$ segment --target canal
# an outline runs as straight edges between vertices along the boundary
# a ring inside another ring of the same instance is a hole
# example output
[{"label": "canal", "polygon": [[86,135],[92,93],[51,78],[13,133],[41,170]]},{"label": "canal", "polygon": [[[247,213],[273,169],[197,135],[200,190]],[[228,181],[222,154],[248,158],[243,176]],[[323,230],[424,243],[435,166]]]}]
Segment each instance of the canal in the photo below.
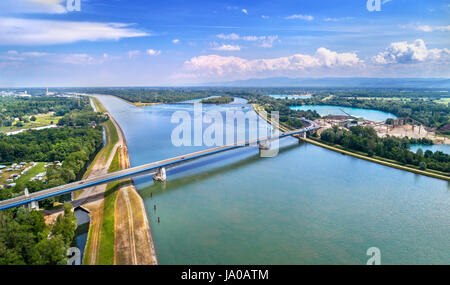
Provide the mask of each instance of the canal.
[{"label": "canal", "polygon": [[[260,158],[257,146],[231,151],[191,163],[168,173],[168,182],[154,184],[151,177],[142,177],[135,179],[135,183],[145,202],[160,264],[365,264],[368,258],[366,252],[369,247],[379,247],[383,264],[450,264],[450,186],[447,182],[395,169],[336,153],[313,145],[300,143],[294,138],[281,139],[279,155],[271,158]],[[176,125],[170,122],[172,114],[176,111],[192,111],[193,105],[157,105],[137,108],[111,96],[99,96],[101,101],[119,123],[126,136],[132,167],[207,148],[206,146],[176,147],[171,143],[171,134]],[[204,111],[213,110],[224,112],[233,108],[253,113],[250,105],[203,106]],[[162,221],[157,223],[158,216]]]}]

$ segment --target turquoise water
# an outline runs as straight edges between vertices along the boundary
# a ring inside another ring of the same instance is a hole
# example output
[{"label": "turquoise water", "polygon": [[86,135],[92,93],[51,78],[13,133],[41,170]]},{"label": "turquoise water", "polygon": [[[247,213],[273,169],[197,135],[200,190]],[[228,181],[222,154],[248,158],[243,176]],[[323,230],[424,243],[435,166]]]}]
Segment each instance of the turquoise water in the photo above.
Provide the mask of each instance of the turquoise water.
[{"label": "turquoise water", "polygon": [[273,98],[280,99],[307,99],[312,98],[312,95],[300,95],[302,96],[294,95],[276,94],[270,94],[272,95],[267,95]]},{"label": "turquoise water", "polygon": [[436,145],[438,144],[432,145],[424,145],[416,144],[410,146],[410,150],[414,152],[418,152],[417,151],[420,147],[423,151],[424,152],[427,150],[429,150],[433,152],[438,151],[440,151],[444,153],[450,154],[450,145],[446,144],[442,144]]},{"label": "turquoise water", "polygon": [[[370,247],[378,247],[381,251],[381,263],[386,264],[450,264],[450,186],[447,182],[402,171],[350,157],[308,144],[300,144],[294,137],[281,140],[282,146],[278,155],[272,158],[261,158],[256,147],[235,150],[190,163],[168,172],[168,182],[154,184],[151,177],[142,177],[135,179],[135,183],[144,199],[160,264],[365,264],[368,258],[365,251]],[[171,113],[178,110],[191,110],[192,106],[180,105],[159,105],[137,108],[113,97],[101,96],[100,100],[116,119],[125,133],[131,160],[133,166],[195,151],[207,147],[174,147],[171,143],[170,134],[175,125],[170,122]],[[238,106],[213,106],[207,107],[221,111]],[[244,105],[246,111],[251,111],[251,107]],[[157,212],[153,211],[153,205],[157,205]],[[161,218],[161,223],[157,224],[157,217]]]},{"label": "turquoise water", "polygon": [[361,117],[368,120],[379,121],[385,121],[389,118],[397,118],[395,115],[388,113],[376,110],[372,110],[356,108],[336,106],[326,105],[306,105],[302,106],[292,106],[291,109],[296,110],[302,110],[304,111],[309,110],[313,110],[317,111],[321,115],[347,115],[343,112],[353,115]]}]

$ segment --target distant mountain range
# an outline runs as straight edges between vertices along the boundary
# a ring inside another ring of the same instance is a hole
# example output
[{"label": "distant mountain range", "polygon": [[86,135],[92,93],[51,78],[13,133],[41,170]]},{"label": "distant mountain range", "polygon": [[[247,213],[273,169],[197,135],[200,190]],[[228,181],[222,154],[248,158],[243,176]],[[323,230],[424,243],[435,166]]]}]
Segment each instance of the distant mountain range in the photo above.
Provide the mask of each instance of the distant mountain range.
[{"label": "distant mountain range", "polygon": [[240,87],[367,87],[371,88],[376,87],[399,88],[441,88],[446,89],[450,88],[450,79],[438,78],[357,78],[298,78],[276,77],[277,78],[254,79],[242,80],[203,84],[206,86]]}]

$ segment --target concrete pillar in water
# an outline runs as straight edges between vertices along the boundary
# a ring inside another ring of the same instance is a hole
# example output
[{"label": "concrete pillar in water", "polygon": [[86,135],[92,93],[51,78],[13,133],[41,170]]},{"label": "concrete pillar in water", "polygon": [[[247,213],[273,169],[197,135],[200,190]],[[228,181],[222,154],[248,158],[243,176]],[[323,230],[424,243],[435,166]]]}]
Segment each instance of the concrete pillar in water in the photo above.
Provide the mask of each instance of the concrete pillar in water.
[{"label": "concrete pillar in water", "polygon": [[260,141],[258,144],[260,150],[269,150],[270,148],[270,142],[267,140],[263,141]]},{"label": "concrete pillar in water", "polygon": [[166,181],[167,177],[166,176],[166,169],[164,167],[160,167],[162,168],[159,168],[157,172],[153,177],[154,180],[157,181],[163,182]]}]

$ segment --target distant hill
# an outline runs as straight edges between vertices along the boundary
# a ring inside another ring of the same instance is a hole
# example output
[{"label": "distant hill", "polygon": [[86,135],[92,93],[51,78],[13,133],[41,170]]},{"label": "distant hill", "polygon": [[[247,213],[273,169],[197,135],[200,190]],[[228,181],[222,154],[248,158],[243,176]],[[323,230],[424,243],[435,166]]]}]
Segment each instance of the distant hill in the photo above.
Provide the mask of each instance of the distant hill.
[{"label": "distant hill", "polygon": [[378,87],[401,88],[442,88],[446,89],[450,88],[450,79],[436,78],[356,78],[294,78],[279,77],[275,78],[253,79],[214,83],[205,84],[203,85],[210,86],[237,87]]}]

